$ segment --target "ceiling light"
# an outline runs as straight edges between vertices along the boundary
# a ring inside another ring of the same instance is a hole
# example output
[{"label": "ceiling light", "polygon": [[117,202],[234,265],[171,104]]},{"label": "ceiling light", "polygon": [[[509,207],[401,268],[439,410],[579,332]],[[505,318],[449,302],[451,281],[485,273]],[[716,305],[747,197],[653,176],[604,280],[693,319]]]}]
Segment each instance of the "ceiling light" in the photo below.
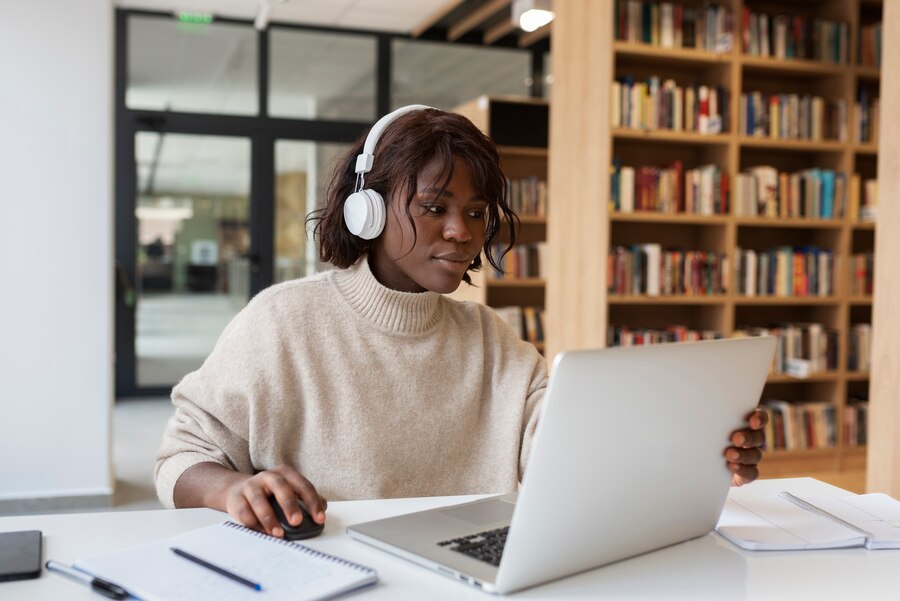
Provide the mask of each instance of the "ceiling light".
[{"label": "ceiling light", "polygon": [[261,31],[267,27],[268,23],[270,7],[268,0],[259,0],[259,6],[257,15],[254,24],[254,29]]},{"label": "ceiling light", "polygon": [[525,31],[529,32],[534,31],[546,25],[553,20],[555,14],[552,9],[552,0],[514,0],[512,4],[512,21]]}]

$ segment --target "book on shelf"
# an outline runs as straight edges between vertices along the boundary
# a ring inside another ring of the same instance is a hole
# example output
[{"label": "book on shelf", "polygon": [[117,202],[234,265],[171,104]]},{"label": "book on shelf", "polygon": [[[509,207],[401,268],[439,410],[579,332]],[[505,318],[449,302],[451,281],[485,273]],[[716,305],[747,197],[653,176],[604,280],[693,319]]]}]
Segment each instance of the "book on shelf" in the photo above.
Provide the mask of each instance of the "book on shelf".
[{"label": "book on shelf", "polygon": [[510,208],[519,216],[532,216],[543,217],[547,215],[547,181],[533,176],[524,178],[507,179],[507,202]]},{"label": "book on shelf", "polygon": [[716,528],[718,533],[741,548],[756,551],[780,551],[864,547],[870,550],[900,548],[900,502],[885,494],[879,493],[826,497],[802,497],[784,491],[776,495],[738,499],[728,498]]},{"label": "book on shelf", "polygon": [[870,296],[873,294],[874,272],[874,253],[859,253],[852,255],[850,260],[851,266],[851,294],[855,296]]},{"label": "book on shelf", "polygon": [[688,342],[719,339],[724,337],[721,332],[714,330],[695,330],[683,325],[673,325],[663,329],[635,328],[623,325],[612,324],[607,331],[607,346],[634,346],[665,343]]},{"label": "book on shelf", "polygon": [[819,219],[834,219],[843,217],[847,205],[848,183],[846,174],[818,168],[807,169],[795,173],[779,172],[775,167],[762,165],[748,168],[736,175],[733,209],[736,216],[758,216],[787,218],[796,217]]},{"label": "book on shelf", "polygon": [[880,67],[882,62],[882,34],[883,30],[882,23],[878,22],[870,25],[863,25],[860,29],[860,47],[859,52],[860,60],[860,64],[866,66]]},{"label": "book on shelf", "polygon": [[878,98],[870,98],[868,90],[864,86],[860,86],[857,95],[857,100],[854,105],[853,125],[854,133],[854,142],[862,144],[877,144],[880,124],[880,102]]},{"label": "book on shelf", "polygon": [[743,52],[748,55],[784,59],[807,59],[839,64],[849,64],[849,23],[781,14],[773,15],[753,12],[745,5],[741,13],[740,33]]},{"label": "book on shelf", "polygon": [[614,247],[608,255],[607,284],[609,293],[621,295],[671,296],[676,295],[701,296],[724,293],[726,289],[728,262],[725,254],[712,251],[663,250],[660,244],[648,243]]},{"label": "book on shelf", "polygon": [[856,323],[851,326],[848,335],[848,358],[847,362],[848,370],[855,371],[865,372],[870,370],[871,366],[872,331],[871,324],[865,323]]},{"label": "book on shelf", "polygon": [[491,268],[488,272],[489,279],[513,279],[536,278],[542,277],[543,269],[546,264],[544,257],[546,250],[546,242],[538,242],[534,243],[517,245],[501,256],[501,254],[505,248],[505,243],[496,243],[493,249],[495,257],[499,257],[498,263],[502,270],[501,273]]},{"label": "book on shelf", "polygon": [[860,174],[854,174],[850,177],[848,205],[847,211],[850,218],[855,221],[864,222],[869,222],[874,221],[877,215],[878,188],[877,179],[867,179],[861,180]]},{"label": "book on shelf", "polygon": [[868,398],[857,396],[851,396],[844,408],[843,435],[843,445],[850,447],[861,447],[867,444]]},{"label": "book on shelf", "polygon": [[743,135],[783,140],[821,141],[826,140],[847,141],[847,104],[843,99],[826,101],[823,97],[806,94],[765,94],[758,91],[741,94],[739,101],[738,132]]},{"label": "book on shelf", "polygon": [[731,12],[722,4],[709,4],[702,6],[669,2],[630,0],[616,0],[614,7],[614,24],[616,40],[648,44],[665,48],[693,48],[719,52],[730,52],[732,45],[732,21]]},{"label": "book on shelf", "polygon": [[728,176],[716,165],[705,165],[685,171],[679,159],[665,167],[645,166],[638,167],[622,166],[618,158],[614,157],[611,173],[610,209],[615,212],[628,213],[645,211],[672,214],[718,215],[727,213],[730,202],[730,185]]},{"label": "book on shelf", "polygon": [[761,296],[796,297],[828,297],[834,294],[833,282],[834,260],[834,252],[812,246],[804,246],[798,247],[783,246],[763,251],[735,248],[737,295],[750,297]]},{"label": "book on shelf", "polygon": [[[785,322],[766,327],[740,327],[735,330],[733,335],[737,337],[766,336],[776,336],[776,349],[773,359],[771,373],[795,375],[802,377],[818,373],[833,372],[838,369],[838,331],[819,323],[809,322]],[[806,374],[797,374],[798,370],[803,370]]]},{"label": "book on shelf", "polygon": [[521,339],[526,340],[534,344],[541,344],[544,340],[544,324],[545,320],[543,308],[531,306],[505,306],[493,308],[500,318],[505,322],[518,334]]},{"label": "book on shelf", "polygon": [[768,415],[771,426],[768,426],[766,448],[772,450],[795,450],[832,448],[836,446],[836,412],[833,404],[822,401],[791,402],[779,399],[766,399],[760,406]]},{"label": "book on shelf", "polygon": [[679,132],[694,132],[702,134],[716,134],[729,131],[730,92],[723,86],[701,85],[693,84],[681,86],[672,79],[660,80],[659,76],[651,76],[645,81],[636,81],[629,75],[614,81],[611,86],[611,123],[613,127],[647,130],[667,130]]}]

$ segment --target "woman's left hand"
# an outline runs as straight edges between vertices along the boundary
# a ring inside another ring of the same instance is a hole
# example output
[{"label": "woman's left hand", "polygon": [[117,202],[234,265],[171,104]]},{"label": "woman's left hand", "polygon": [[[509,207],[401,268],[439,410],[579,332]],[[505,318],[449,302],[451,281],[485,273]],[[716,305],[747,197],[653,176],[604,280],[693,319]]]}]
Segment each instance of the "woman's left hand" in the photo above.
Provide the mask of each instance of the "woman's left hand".
[{"label": "woman's left hand", "polygon": [[732,432],[730,439],[733,446],[726,448],[724,452],[728,469],[732,472],[732,486],[739,486],[749,483],[758,478],[759,474],[758,465],[762,457],[761,447],[765,444],[765,434],[763,430],[768,421],[767,413],[760,409],[756,409],[746,417],[748,427]]}]

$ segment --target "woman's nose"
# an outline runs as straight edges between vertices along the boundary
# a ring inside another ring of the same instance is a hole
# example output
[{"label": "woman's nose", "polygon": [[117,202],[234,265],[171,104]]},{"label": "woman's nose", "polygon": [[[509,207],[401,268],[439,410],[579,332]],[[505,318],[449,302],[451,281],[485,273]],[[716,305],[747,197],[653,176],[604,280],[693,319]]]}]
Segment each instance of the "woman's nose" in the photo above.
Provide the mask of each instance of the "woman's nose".
[{"label": "woman's nose", "polygon": [[443,235],[446,240],[451,240],[457,242],[467,242],[472,239],[472,235],[465,221],[465,215],[448,215],[443,225]]}]

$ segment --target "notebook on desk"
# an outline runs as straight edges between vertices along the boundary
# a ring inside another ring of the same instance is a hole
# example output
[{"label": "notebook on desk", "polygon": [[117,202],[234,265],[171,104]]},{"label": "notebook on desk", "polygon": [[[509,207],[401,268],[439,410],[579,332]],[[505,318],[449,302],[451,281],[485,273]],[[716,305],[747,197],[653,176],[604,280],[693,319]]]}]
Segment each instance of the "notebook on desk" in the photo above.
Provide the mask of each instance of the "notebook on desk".
[{"label": "notebook on desk", "polygon": [[488,592],[507,593],[589,569],[709,533],[716,524],[732,480],[723,456],[731,431],[743,427],[745,417],[757,405],[775,349],[775,338],[762,337],[560,353],[555,361],[529,463],[519,493],[349,526],[349,536]]},{"label": "notebook on desk", "polygon": [[[75,563],[74,567],[93,576],[116,583],[144,601],[195,601],[205,599],[220,601],[267,599],[273,601],[312,601],[331,598],[376,583],[377,575],[374,570],[293,542],[269,536],[229,521],[188,532],[168,539],[84,559]],[[172,548],[180,549],[241,577],[260,584],[259,592],[176,555]]]}]

